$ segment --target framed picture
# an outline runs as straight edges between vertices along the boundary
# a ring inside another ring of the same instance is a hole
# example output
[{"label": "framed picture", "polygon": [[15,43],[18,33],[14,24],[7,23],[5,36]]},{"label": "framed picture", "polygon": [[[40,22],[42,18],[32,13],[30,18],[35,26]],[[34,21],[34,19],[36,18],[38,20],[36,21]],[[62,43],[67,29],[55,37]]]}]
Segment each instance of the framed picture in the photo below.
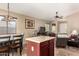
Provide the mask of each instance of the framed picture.
[{"label": "framed picture", "polygon": [[34,29],[35,27],[35,20],[27,19],[25,19],[25,28],[28,29]]}]

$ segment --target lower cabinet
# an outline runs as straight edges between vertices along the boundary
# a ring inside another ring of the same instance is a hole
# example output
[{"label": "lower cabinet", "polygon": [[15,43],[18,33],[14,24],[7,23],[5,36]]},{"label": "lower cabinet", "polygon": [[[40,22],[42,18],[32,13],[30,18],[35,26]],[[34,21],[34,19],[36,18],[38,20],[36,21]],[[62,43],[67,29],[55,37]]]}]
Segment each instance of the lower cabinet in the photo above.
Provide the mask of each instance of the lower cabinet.
[{"label": "lower cabinet", "polygon": [[53,39],[39,43],[28,41],[27,42],[27,55],[30,56],[54,56],[54,39]]},{"label": "lower cabinet", "polygon": [[48,56],[49,54],[49,45],[48,47],[49,43],[50,42],[46,41],[41,43],[40,44],[40,56]]},{"label": "lower cabinet", "polygon": [[49,56],[54,56],[54,40],[53,39],[49,41]]}]

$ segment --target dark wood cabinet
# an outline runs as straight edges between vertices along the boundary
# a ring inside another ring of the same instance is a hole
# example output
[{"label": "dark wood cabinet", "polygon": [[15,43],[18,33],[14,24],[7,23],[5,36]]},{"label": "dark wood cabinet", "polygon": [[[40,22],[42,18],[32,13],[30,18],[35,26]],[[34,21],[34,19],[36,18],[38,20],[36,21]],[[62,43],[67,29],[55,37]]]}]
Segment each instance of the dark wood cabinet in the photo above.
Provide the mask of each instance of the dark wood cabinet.
[{"label": "dark wood cabinet", "polygon": [[53,39],[49,41],[49,56],[54,56],[54,40]]},{"label": "dark wood cabinet", "polygon": [[49,43],[50,42],[46,41],[41,43],[40,44],[40,56],[48,56],[49,54],[49,45],[48,47]]},{"label": "dark wood cabinet", "polygon": [[26,50],[27,56],[39,56],[40,54],[39,55],[40,49],[39,45],[40,47],[39,43],[36,43],[31,41],[27,41],[27,46],[26,44],[27,49]]},{"label": "dark wood cabinet", "polygon": [[[30,56],[54,56],[54,39],[53,39],[39,43],[34,42],[30,41],[27,41],[27,55]],[[32,50],[33,50],[33,51],[32,52]]]}]

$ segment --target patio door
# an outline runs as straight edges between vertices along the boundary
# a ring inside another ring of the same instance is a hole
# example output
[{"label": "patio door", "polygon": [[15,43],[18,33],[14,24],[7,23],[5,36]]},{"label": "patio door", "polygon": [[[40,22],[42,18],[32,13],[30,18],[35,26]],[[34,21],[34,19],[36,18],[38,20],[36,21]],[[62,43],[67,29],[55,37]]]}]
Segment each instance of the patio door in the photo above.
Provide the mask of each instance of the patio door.
[{"label": "patio door", "polygon": [[12,19],[11,21],[5,21],[5,17],[4,16],[0,16],[0,34],[12,34],[16,33],[16,19]]}]

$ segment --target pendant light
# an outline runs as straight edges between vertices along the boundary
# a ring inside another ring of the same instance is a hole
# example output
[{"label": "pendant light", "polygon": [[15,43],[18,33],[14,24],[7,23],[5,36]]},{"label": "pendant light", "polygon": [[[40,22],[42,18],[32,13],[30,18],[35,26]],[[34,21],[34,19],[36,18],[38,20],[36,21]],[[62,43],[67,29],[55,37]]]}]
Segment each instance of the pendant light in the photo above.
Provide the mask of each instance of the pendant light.
[{"label": "pendant light", "polygon": [[7,3],[7,14],[5,18],[1,20],[4,21],[8,21],[6,22],[10,21],[10,10],[9,3]]},{"label": "pendant light", "polygon": [[10,18],[9,13],[9,2],[7,6],[8,12],[7,17],[7,21],[9,21],[9,16]]},{"label": "pendant light", "polygon": [[8,3],[7,6],[8,12],[7,10],[8,14],[7,15],[7,19],[5,20],[10,21],[17,19],[16,17],[10,16],[10,3]]},{"label": "pendant light", "polygon": [[9,19],[9,3],[7,3],[7,16],[6,14],[4,18],[3,15],[1,18],[0,16],[1,20],[2,21],[7,21],[8,23]]}]

